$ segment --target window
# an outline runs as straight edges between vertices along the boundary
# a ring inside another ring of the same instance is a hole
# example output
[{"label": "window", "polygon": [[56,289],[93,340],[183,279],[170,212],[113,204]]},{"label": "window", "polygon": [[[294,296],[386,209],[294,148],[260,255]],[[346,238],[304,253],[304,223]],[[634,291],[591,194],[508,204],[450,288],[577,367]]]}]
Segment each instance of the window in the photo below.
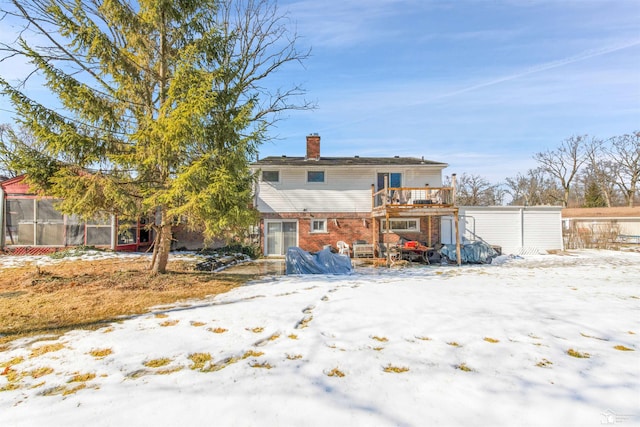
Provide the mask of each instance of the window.
[{"label": "window", "polygon": [[[390,219],[390,231],[395,232],[418,232],[420,231],[418,219]],[[386,220],[382,219],[381,222],[381,230],[386,233]]]},{"label": "window", "polygon": [[275,170],[277,171],[262,171],[262,181],[265,182],[279,182],[279,171]]},{"label": "window", "polygon": [[307,182],[310,183],[324,183],[325,181],[325,172],[323,171],[308,171],[307,174]]},{"label": "window", "polygon": [[310,233],[326,233],[327,231],[327,223],[326,219],[315,219],[311,221]]},{"label": "window", "polygon": [[386,177],[388,180],[388,184],[387,182],[389,188],[397,188],[402,186],[402,177],[401,173],[377,173],[377,189],[380,190],[384,188],[384,182]]}]

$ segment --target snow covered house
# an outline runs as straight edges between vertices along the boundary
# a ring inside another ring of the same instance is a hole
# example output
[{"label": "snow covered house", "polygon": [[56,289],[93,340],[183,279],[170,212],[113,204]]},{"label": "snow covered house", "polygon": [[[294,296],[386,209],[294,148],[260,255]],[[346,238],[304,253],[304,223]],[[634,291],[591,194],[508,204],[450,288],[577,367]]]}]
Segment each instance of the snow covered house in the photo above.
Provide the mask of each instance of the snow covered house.
[{"label": "snow covered house", "polygon": [[379,250],[387,243],[395,243],[400,240],[419,241],[430,246],[440,241],[440,218],[444,215],[457,216],[454,187],[442,187],[442,171],[448,164],[418,158],[404,157],[331,157],[321,156],[319,134],[311,134],[306,137],[306,156],[293,157],[285,155],[266,157],[253,163],[252,168],[257,177],[255,196],[255,206],[260,213],[259,238],[265,256],[284,256],[288,248],[296,246],[311,252],[320,250],[327,245],[338,247],[338,242],[345,242],[351,255],[383,256]]}]

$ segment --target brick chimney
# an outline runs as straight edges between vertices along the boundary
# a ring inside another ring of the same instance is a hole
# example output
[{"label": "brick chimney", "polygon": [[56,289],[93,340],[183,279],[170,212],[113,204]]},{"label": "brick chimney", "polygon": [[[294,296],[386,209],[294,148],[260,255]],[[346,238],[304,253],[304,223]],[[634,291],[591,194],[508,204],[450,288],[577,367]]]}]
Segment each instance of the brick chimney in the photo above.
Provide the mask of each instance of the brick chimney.
[{"label": "brick chimney", "polygon": [[308,160],[310,159],[319,160],[320,156],[320,137],[317,133],[313,133],[306,137],[306,144],[307,142],[306,149],[307,149],[306,154],[306,159]]}]

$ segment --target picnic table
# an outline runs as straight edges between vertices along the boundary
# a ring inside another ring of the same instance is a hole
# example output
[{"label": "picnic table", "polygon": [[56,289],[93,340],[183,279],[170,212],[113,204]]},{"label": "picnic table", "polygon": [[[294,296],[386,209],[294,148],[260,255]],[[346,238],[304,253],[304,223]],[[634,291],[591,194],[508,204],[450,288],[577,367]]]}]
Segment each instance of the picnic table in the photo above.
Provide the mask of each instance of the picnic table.
[{"label": "picnic table", "polygon": [[413,262],[415,261],[428,263],[429,265],[428,252],[433,249],[424,245],[417,241],[407,241],[409,242],[400,243],[391,249],[391,254],[394,258]]}]

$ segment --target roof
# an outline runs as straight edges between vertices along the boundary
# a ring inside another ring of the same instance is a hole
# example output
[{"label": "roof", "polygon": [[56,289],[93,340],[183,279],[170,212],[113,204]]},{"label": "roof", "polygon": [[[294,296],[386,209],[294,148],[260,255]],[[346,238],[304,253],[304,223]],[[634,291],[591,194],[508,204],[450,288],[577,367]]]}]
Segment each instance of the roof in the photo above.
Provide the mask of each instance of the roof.
[{"label": "roof", "polygon": [[0,186],[6,193],[11,194],[33,194],[30,190],[30,186],[25,182],[26,175],[23,174],[16,177],[5,180],[0,182]]},{"label": "roof", "polygon": [[443,168],[448,166],[448,164],[419,158],[409,157],[362,157],[358,156],[350,157],[321,157],[318,159],[308,159],[304,157],[276,156],[272,156],[263,158],[251,164],[255,166],[289,166],[298,167],[321,166],[373,166],[377,165],[414,166],[426,165],[442,167]]},{"label": "roof", "polygon": [[640,218],[640,207],[610,207],[606,208],[564,208],[562,211],[562,218],[568,219],[569,218],[609,219],[616,218]]}]

